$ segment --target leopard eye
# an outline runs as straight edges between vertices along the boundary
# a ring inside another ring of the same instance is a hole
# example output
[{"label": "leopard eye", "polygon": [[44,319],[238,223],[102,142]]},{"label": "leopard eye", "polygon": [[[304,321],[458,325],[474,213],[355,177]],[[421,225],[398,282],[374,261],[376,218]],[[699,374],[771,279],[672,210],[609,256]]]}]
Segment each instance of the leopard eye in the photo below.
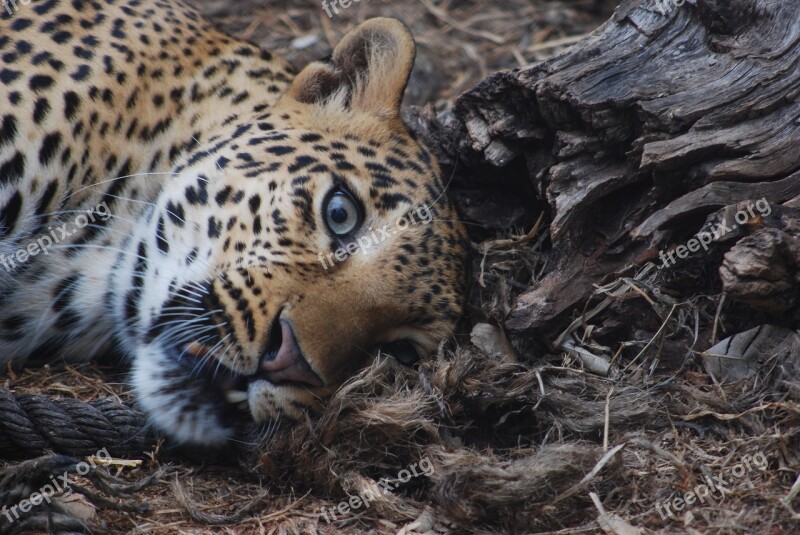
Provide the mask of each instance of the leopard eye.
[{"label": "leopard eye", "polygon": [[344,190],[336,190],[328,199],[324,211],[326,223],[330,231],[337,236],[342,237],[349,235],[360,225],[362,218],[361,210],[358,204],[350,193]]},{"label": "leopard eye", "polygon": [[381,350],[397,359],[402,365],[411,366],[420,360],[419,354],[414,346],[407,340],[400,340],[384,346]]}]

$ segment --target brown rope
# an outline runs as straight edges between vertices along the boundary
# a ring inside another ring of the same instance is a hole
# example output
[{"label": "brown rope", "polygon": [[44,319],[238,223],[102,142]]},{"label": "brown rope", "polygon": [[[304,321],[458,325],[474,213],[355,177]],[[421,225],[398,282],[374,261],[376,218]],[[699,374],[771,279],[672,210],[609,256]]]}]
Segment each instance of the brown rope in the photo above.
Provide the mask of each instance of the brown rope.
[{"label": "brown rope", "polygon": [[6,389],[0,388],[0,459],[31,459],[51,452],[75,456],[93,455],[104,447],[114,457],[140,456],[154,444],[155,434],[146,424],[146,418],[142,413],[111,398],[97,400],[88,403],[72,399],[56,400],[44,395],[34,394],[24,394],[16,395]]}]

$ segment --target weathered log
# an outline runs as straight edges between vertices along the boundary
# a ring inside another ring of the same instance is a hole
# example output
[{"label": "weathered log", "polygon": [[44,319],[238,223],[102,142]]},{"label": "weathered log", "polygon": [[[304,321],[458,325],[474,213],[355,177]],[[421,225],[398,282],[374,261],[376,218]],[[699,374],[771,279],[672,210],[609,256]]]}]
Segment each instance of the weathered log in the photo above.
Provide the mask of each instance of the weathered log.
[{"label": "weathered log", "polygon": [[[460,164],[456,170],[465,184],[481,183],[488,191],[501,180],[527,181],[549,208],[552,247],[547,277],[519,297],[505,325],[512,335],[540,331],[551,334],[568,319],[566,314],[589,296],[593,285],[630,265],[657,258],[659,249],[670,250],[700,230],[706,218],[725,207],[761,199],[773,209],[798,202],[800,185],[800,3],[792,0],[698,0],[680,5],[652,0],[625,0],[610,20],[570,50],[544,63],[495,74],[461,97],[452,111],[435,114],[432,109],[412,110],[405,117],[423,139],[437,148],[444,164]],[[797,305],[797,265],[792,242],[800,238],[799,227],[763,218],[715,243],[728,253],[722,278],[730,297],[783,312]],[[751,268],[778,256],[784,264],[771,272],[769,285],[747,286],[742,278],[755,276]],[[756,244],[777,239],[778,231],[782,245]],[[756,233],[738,246],[732,237],[741,238]],[[759,227],[773,227],[774,231],[757,232]]]},{"label": "weathered log", "polygon": [[720,273],[726,294],[738,300],[767,311],[781,313],[796,310],[800,293],[800,240],[776,228],[761,229],[739,242],[726,254]]}]

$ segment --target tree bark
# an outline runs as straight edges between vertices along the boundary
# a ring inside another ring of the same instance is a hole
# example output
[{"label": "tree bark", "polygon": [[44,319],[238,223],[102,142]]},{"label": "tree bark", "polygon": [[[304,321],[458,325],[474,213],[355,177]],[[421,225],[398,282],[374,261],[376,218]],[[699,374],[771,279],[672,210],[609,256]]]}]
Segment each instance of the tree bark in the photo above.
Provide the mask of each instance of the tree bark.
[{"label": "tree bark", "polygon": [[540,284],[519,296],[505,324],[512,334],[555,333],[568,319],[568,313],[587,299],[595,284],[633,264],[660,263],[659,251],[671,252],[729,208],[763,199],[772,214],[749,219],[709,245],[725,255],[720,282],[730,298],[783,314],[796,309],[800,267],[797,243],[800,238],[800,26],[800,3],[795,0],[696,0],[677,6],[670,0],[624,0],[611,19],[583,41],[561,55],[543,63],[493,75],[459,98],[452,110],[437,114],[432,108],[407,110],[406,120],[423,139],[437,149],[444,164],[455,167],[461,182],[489,190],[512,178],[527,183],[547,205],[552,243],[548,273]]}]

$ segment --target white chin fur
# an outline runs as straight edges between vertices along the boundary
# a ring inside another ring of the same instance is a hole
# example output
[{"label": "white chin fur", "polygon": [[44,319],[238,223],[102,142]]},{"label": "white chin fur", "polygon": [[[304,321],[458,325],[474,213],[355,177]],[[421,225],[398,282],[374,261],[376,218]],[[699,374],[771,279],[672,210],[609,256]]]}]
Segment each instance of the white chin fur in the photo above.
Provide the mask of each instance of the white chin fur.
[{"label": "white chin fur", "polygon": [[132,383],[138,403],[158,430],[177,442],[211,447],[221,445],[231,438],[232,431],[219,424],[219,415],[214,405],[210,403],[197,379],[186,378],[187,384],[176,384],[177,379],[166,377],[169,367],[166,359],[156,347],[143,347],[138,349],[133,365]]}]

